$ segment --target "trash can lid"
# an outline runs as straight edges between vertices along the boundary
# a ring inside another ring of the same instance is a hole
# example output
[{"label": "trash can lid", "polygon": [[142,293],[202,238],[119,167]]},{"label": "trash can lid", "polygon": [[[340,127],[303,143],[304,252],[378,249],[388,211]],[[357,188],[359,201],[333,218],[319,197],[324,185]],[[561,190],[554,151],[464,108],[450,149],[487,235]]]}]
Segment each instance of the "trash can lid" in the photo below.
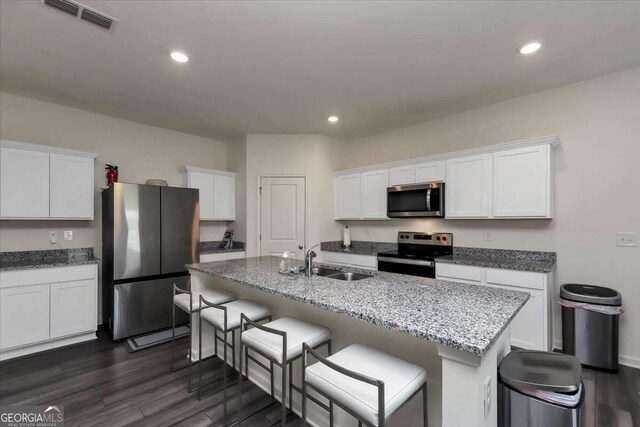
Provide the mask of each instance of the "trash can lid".
[{"label": "trash can lid", "polygon": [[561,286],[560,293],[561,298],[573,301],[596,304],[614,306],[618,306],[622,305],[622,298],[620,293],[613,289],[605,287],[592,285],[568,283]]},{"label": "trash can lid", "polygon": [[499,375],[504,383],[516,389],[523,388],[566,393],[571,393],[579,390],[582,379],[582,369],[578,359],[574,356],[566,354],[541,351],[519,350],[514,350],[504,357],[499,367]]}]

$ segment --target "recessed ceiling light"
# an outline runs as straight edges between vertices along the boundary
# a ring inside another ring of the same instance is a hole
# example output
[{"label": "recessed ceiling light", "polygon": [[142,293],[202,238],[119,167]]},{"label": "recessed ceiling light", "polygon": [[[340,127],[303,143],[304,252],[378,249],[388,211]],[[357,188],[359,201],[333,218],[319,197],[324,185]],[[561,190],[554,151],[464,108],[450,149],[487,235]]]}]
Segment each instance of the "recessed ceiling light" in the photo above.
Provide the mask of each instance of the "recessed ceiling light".
[{"label": "recessed ceiling light", "polygon": [[328,121],[332,123],[335,123],[339,121],[339,118],[337,116],[333,115],[328,117]]},{"label": "recessed ceiling light", "polygon": [[179,51],[172,51],[170,55],[173,60],[177,62],[184,63],[188,62],[189,61],[189,57],[183,52]]},{"label": "recessed ceiling light", "polygon": [[533,42],[529,43],[524,45],[525,46],[520,47],[519,52],[522,54],[530,54],[535,52],[539,50],[541,46],[542,45],[538,42]]}]

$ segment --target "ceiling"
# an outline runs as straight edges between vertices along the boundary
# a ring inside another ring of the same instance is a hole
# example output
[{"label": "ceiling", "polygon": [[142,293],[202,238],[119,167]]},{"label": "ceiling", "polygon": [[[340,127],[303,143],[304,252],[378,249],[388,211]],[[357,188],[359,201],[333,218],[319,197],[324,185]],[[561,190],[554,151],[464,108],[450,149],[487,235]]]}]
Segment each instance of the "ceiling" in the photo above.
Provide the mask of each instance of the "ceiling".
[{"label": "ceiling", "polygon": [[[354,139],[624,69],[640,66],[640,2],[456,2],[302,1],[298,2],[116,1],[82,1],[87,6],[119,19],[111,32],[45,6],[41,1],[0,1],[0,90],[180,131],[229,141],[245,133],[317,133],[343,140]],[[537,54],[522,56],[515,51],[519,46],[535,39],[544,45]],[[186,50],[191,59],[184,65],[168,59],[172,49]],[[326,120],[331,113],[341,118],[335,125]]]}]

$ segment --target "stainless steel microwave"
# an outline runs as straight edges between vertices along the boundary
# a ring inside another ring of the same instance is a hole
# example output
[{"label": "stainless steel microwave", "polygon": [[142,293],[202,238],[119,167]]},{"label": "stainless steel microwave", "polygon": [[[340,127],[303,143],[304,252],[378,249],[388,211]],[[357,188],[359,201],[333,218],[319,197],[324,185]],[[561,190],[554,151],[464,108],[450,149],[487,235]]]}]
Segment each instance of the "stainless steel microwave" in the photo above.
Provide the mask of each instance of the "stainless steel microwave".
[{"label": "stainless steel microwave", "polygon": [[444,210],[445,184],[442,182],[431,182],[427,183],[393,186],[387,188],[387,216],[391,218],[432,217],[444,217]]}]

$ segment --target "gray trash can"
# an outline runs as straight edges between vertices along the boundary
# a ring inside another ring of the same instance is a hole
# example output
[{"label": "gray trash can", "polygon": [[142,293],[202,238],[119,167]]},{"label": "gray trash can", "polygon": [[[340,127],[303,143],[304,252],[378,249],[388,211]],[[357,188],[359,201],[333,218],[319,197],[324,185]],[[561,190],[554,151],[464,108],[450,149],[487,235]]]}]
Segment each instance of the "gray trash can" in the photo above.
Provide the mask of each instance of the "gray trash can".
[{"label": "gray trash can", "polygon": [[620,293],[610,288],[590,285],[569,283],[561,286],[560,294],[562,309],[563,353],[575,355],[583,365],[613,371],[618,371],[618,353],[619,315],[622,311],[622,298]]},{"label": "gray trash can", "polygon": [[581,364],[574,356],[558,353],[523,350],[511,351],[503,359],[498,370],[498,427],[579,427],[582,423],[584,395]]}]

